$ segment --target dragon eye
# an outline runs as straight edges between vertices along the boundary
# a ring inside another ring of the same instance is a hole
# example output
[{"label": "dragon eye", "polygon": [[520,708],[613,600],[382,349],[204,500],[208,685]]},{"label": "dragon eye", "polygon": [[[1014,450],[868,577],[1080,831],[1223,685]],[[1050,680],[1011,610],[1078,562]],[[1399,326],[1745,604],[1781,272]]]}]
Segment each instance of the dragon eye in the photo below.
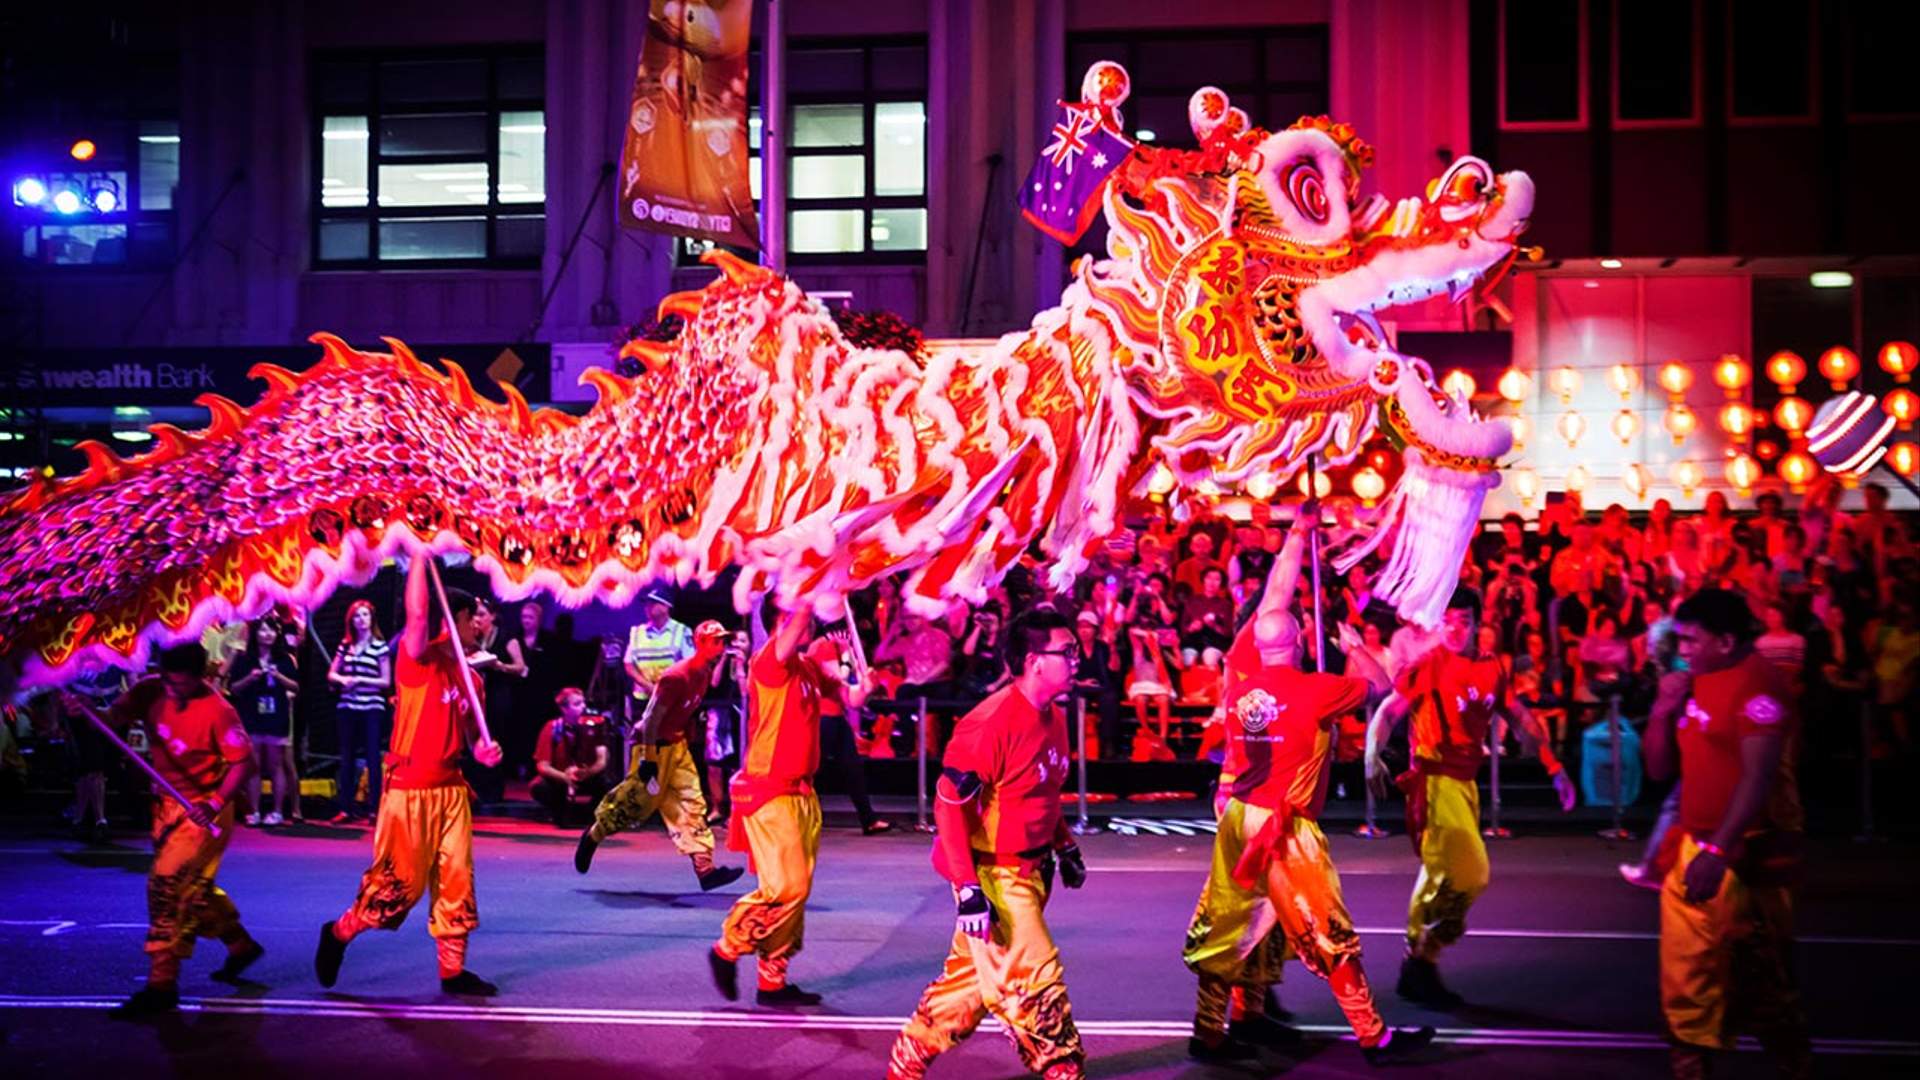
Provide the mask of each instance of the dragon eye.
[{"label": "dragon eye", "polygon": [[1285,188],[1290,199],[1303,215],[1316,224],[1326,224],[1329,219],[1330,209],[1322,178],[1316,166],[1311,161],[1300,161],[1289,167],[1285,174]]}]

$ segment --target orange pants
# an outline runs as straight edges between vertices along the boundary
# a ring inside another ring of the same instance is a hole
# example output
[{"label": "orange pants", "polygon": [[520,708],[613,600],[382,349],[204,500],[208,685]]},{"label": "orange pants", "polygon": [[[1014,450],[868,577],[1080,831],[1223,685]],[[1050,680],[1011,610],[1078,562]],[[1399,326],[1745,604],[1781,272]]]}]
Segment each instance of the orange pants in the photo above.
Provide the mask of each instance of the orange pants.
[{"label": "orange pants", "polygon": [[1424,826],[1418,839],[1422,866],[1410,900],[1407,927],[1407,953],[1433,962],[1444,948],[1456,942],[1466,931],[1466,913],[1490,883],[1490,863],[1480,831],[1478,790],[1475,782],[1432,773],[1414,777],[1425,785],[1426,810]]},{"label": "orange pants", "polygon": [[942,973],[925,988],[915,1012],[895,1041],[890,1057],[889,1077],[918,1077],[934,1058],[970,1036],[989,1012],[1002,1022],[1024,1067],[1038,1074],[1062,1064],[1077,1072],[1085,1053],[1073,1021],[1060,957],[1043,917],[1052,877],[1037,869],[984,865],[977,867],[982,891],[990,903],[994,919],[989,940],[984,941],[956,931]]},{"label": "orange pants", "polygon": [[230,898],[215,882],[215,875],[234,829],[235,809],[228,805],[214,822],[220,830],[218,837],[191,822],[178,802],[168,799],[156,799],[151,832],[155,853],[146,884],[149,927],[144,947],[150,958],[152,984],[175,983],[181,960],[192,955],[198,936],[212,936],[234,948],[251,941]]},{"label": "orange pants", "polygon": [[1692,837],[1683,838],[1679,859],[1665,879],[1661,896],[1660,977],[1662,1005],[1674,1041],[1706,1050],[1731,1049],[1738,1028],[1750,1025],[1770,1052],[1787,1059],[1804,1060],[1808,1036],[1805,1019],[1792,971],[1792,894],[1785,885],[1750,885],[1728,870],[1717,895],[1700,905],[1685,901],[1685,871],[1700,850]]},{"label": "orange pants", "polygon": [[1225,1032],[1236,991],[1243,1004],[1233,1010],[1235,1020],[1257,1012],[1266,987],[1279,981],[1279,969],[1289,952],[1330,986],[1362,1045],[1376,1045],[1386,1030],[1360,962],[1361,947],[1321,830],[1313,820],[1296,814],[1286,824],[1261,875],[1249,887],[1234,879],[1250,839],[1268,825],[1273,811],[1229,799],[1219,819],[1211,869],[1188,930],[1183,960],[1200,978],[1194,1029],[1202,1038]]},{"label": "orange pants", "polygon": [[726,918],[715,951],[731,961],[752,952],[757,955],[759,986],[771,990],[785,986],[788,963],[803,947],[805,903],[810,894],[822,826],[821,808],[816,794],[776,796],[738,822],[744,832],[758,881],[756,888],[736,901]]},{"label": "orange pants", "polygon": [[354,905],[335,922],[336,933],[347,941],[368,929],[397,930],[423,895],[431,893],[430,935],[435,939],[441,978],[450,978],[463,971],[467,937],[479,924],[473,877],[471,806],[467,789],[464,784],[430,788],[387,788],[383,793],[376,820],[373,863],[365,873]]}]

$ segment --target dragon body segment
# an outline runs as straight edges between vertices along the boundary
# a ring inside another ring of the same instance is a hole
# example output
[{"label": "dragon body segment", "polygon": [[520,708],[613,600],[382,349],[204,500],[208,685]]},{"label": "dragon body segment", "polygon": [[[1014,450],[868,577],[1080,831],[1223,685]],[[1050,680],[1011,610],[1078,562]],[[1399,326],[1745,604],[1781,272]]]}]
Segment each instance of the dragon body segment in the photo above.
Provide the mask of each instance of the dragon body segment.
[{"label": "dragon body segment", "polygon": [[19,659],[29,682],[57,681],[86,660],[138,667],[152,646],[192,636],[211,620],[255,616],[274,603],[315,604],[399,551],[468,552],[506,599],[546,592],[571,605],[627,602],[652,579],[708,582],[736,563],[741,606],[758,592],[835,615],[846,591],[904,572],[909,602],[925,609],[980,596],[1036,541],[1050,561],[1050,584],[1069,585],[1090,542],[1113,530],[1122,494],[1158,459],[1188,484],[1286,478],[1314,454],[1345,461],[1383,424],[1407,447],[1407,469],[1381,526],[1350,558],[1395,537],[1384,591],[1417,621],[1437,620],[1508,432],[1438,392],[1424,363],[1391,350],[1373,311],[1477,282],[1510,259],[1532,201],[1531,182],[1463,158],[1421,198],[1359,201],[1358,178],[1371,150],[1324,117],[1280,132],[1207,130],[1199,152],[1138,147],[1104,192],[1109,258],[1080,260],[1058,306],[986,347],[937,349],[924,356],[855,347],[821,306],[785,277],[716,252],[717,280],[660,304],[685,322],[676,340],[629,344],[645,368],[636,378],[589,372],[600,399],[583,417],[533,409],[509,387],[504,406],[480,397],[456,365],[437,372],[395,341],[381,354],[316,334],[324,358],[301,374],[262,365],[267,392],[251,409],[208,396],[214,423],[196,434],[156,425],[154,452],[127,461],[92,443],[83,475],[35,482],[0,509],[0,651]]}]

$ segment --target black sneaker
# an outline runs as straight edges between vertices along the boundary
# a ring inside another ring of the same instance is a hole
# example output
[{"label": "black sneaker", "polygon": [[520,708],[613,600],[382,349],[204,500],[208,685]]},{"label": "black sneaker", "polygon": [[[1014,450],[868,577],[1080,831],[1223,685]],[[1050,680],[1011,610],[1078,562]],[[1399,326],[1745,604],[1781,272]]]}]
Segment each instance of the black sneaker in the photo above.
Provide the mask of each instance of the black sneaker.
[{"label": "black sneaker", "polygon": [[248,939],[240,948],[230,951],[223,965],[209,976],[214,980],[230,984],[238,984],[244,971],[264,955],[264,947],[254,940]]},{"label": "black sneaker", "polygon": [[713,890],[729,884],[739,879],[745,872],[743,867],[716,867],[705,873],[698,875],[699,884],[703,892]]},{"label": "black sneaker", "polygon": [[145,1017],[174,1011],[178,1008],[179,996],[176,986],[169,984],[159,986],[149,985],[136,992],[125,1002],[111,1010],[109,1016],[120,1019],[129,1019]]},{"label": "black sneaker", "polygon": [[600,843],[593,838],[591,826],[582,832],[574,854],[574,865],[577,872],[583,875],[589,871],[595,852]]},{"label": "black sneaker", "polygon": [[1396,989],[1401,998],[1438,1011],[1451,1011],[1464,1003],[1462,997],[1448,988],[1441,979],[1437,967],[1433,962],[1408,956],[1403,962]]},{"label": "black sneaker", "polygon": [[759,988],[756,992],[756,1003],[762,1006],[777,1007],[808,1007],[821,1005],[823,999],[822,995],[804,990],[792,984],[788,984],[773,990]]},{"label": "black sneaker", "polygon": [[711,973],[715,987],[727,1001],[738,1001],[738,979],[737,962],[723,957],[715,949],[710,949],[708,956]]},{"label": "black sneaker", "polygon": [[1256,1060],[1259,1056],[1256,1048],[1228,1035],[1216,1044],[1209,1044],[1196,1036],[1189,1039],[1187,1052],[1191,1059],[1208,1064],[1228,1064],[1243,1063]]},{"label": "black sneaker", "polygon": [[314,960],[314,968],[317,979],[324,988],[332,988],[336,983],[348,943],[336,936],[333,922],[322,923]]},{"label": "black sneaker", "polygon": [[440,979],[442,993],[480,997],[492,997],[499,993],[498,987],[470,971],[464,970],[454,977]]},{"label": "black sneaker", "polygon": [[1402,1061],[1430,1045],[1435,1037],[1435,1029],[1431,1027],[1389,1029],[1381,1043],[1373,1047],[1362,1047],[1362,1053],[1369,1064],[1379,1066]]},{"label": "black sneaker", "polygon": [[1304,1039],[1303,1032],[1271,1016],[1259,1015],[1232,1022],[1229,1026],[1228,1033],[1231,1038],[1257,1047],[1276,1048],[1288,1048],[1298,1046]]},{"label": "black sneaker", "polygon": [[91,827],[88,838],[88,842],[95,845],[104,846],[112,844],[112,837],[110,825],[105,819],[96,821]]},{"label": "black sneaker", "polygon": [[894,827],[891,822],[883,819],[877,819],[862,825],[862,833],[869,836],[883,834],[893,831]]}]

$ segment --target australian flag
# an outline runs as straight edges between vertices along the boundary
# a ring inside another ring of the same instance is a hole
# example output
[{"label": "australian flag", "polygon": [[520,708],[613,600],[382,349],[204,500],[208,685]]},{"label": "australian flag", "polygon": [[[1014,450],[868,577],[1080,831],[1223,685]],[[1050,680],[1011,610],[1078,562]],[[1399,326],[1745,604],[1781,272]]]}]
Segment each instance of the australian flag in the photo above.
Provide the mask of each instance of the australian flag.
[{"label": "australian flag", "polygon": [[1048,235],[1067,245],[1077,242],[1102,206],[1098,197],[1108,177],[1129,155],[1133,145],[1115,130],[1110,111],[1096,105],[1062,102],[1059,119],[1051,129],[1050,141],[1030,171],[1018,194],[1024,218]]}]

